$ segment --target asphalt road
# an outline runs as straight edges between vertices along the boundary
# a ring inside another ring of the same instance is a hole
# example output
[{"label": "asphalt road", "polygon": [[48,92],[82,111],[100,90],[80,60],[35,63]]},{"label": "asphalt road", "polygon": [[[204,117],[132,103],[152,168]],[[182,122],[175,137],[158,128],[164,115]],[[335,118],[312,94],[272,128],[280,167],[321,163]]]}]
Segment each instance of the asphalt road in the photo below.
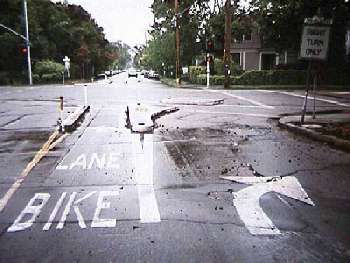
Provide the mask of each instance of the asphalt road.
[{"label": "asphalt road", "polygon": [[[309,140],[278,128],[276,119],[279,115],[299,112],[303,101],[302,92],[266,91],[233,91],[169,88],[156,81],[141,79],[129,79],[123,74],[113,78],[112,84],[102,82],[88,85],[88,103],[92,108],[75,132],[54,139],[51,135],[55,132],[58,116],[58,96],[64,96],[65,106],[64,117],[84,102],[84,86],[66,86],[0,87],[1,100],[0,109],[0,262],[350,262],[350,154],[331,148],[327,145]],[[141,111],[154,111],[176,106],[180,109],[157,119],[155,131],[145,134],[132,133],[126,126],[126,106],[141,103]],[[350,105],[350,93],[322,92],[315,103],[319,111],[348,109]],[[222,104],[212,105],[223,99]]]}]

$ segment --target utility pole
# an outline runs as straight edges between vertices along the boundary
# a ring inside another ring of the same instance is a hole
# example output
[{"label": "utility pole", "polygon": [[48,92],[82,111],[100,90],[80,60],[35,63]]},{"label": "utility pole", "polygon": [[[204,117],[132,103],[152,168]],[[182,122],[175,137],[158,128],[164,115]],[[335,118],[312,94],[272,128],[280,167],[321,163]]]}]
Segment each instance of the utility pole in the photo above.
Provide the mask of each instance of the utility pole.
[{"label": "utility pole", "polygon": [[224,8],[225,10],[225,29],[224,56],[223,61],[224,59],[225,75],[224,86],[225,88],[229,88],[230,84],[230,76],[231,56],[231,52],[230,54],[231,46],[232,25],[232,7],[231,0],[226,0]]},{"label": "utility pole", "polygon": [[31,61],[30,50],[29,33],[28,19],[27,8],[27,0],[23,0],[24,15],[25,23],[25,30],[26,36],[25,34],[26,40],[27,56],[28,74],[29,85],[33,85],[32,76]]},{"label": "utility pole", "polygon": [[179,20],[180,22],[179,15],[179,0],[175,0],[175,14],[176,32],[176,82],[178,86],[181,82],[180,69],[180,29]]}]

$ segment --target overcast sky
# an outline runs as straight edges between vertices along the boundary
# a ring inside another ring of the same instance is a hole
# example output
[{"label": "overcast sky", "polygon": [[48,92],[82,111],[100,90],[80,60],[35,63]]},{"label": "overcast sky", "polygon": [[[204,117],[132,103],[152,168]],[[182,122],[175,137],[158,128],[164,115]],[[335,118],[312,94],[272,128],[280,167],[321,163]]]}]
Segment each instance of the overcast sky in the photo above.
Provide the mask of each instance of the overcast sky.
[{"label": "overcast sky", "polygon": [[[120,40],[132,46],[145,43],[146,32],[153,23],[153,15],[150,8],[149,8],[154,0],[67,0],[71,4],[80,5],[91,14],[93,18],[97,21],[98,25],[103,27],[107,39],[112,42],[115,41]],[[56,2],[58,1],[52,0]]]},{"label": "overcast sky", "polygon": [[[132,46],[139,44],[144,44],[146,41],[146,33],[147,31],[153,23],[153,16],[150,7],[154,0],[67,0],[71,4],[80,5],[91,14],[93,18],[97,21],[98,25],[103,27],[107,38],[110,42],[114,42],[120,40]],[[61,0],[51,0],[57,2]],[[249,0],[240,0],[246,2]]]}]

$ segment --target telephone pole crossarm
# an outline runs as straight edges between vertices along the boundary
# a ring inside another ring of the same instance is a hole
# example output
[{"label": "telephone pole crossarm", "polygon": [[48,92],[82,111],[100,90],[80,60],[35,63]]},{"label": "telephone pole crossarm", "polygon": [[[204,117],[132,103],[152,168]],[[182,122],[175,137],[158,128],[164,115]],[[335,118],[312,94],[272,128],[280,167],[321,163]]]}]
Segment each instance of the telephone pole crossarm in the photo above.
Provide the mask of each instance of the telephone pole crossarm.
[{"label": "telephone pole crossarm", "polygon": [[14,30],[0,23],[0,27],[1,27],[7,30],[17,36],[21,38],[26,41],[29,41],[27,38]]}]

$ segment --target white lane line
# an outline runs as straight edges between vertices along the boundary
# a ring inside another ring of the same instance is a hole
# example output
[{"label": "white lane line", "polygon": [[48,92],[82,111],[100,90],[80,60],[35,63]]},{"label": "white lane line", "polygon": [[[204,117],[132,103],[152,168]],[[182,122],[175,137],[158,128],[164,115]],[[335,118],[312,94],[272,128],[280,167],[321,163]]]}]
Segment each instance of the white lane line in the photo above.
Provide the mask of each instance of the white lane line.
[{"label": "white lane line", "polygon": [[249,113],[231,112],[225,112],[211,111],[197,110],[193,113],[213,114],[231,115],[238,115],[250,117],[254,117],[269,118],[276,118],[279,117],[275,115],[261,114],[253,113]]},{"label": "white lane line", "polygon": [[37,153],[33,159],[21,173],[20,177],[15,181],[11,187],[5,194],[1,200],[0,198],[0,214],[6,206],[7,204],[14,194],[19,188],[24,180],[40,160],[52,149],[52,145],[51,145],[54,141],[59,135],[59,131],[55,131],[49,138],[48,140]]},{"label": "white lane line", "polygon": [[[333,100],[325,99],[316,97],[315,99],[319,101],[325,102],[327,103],[334,104],[339,106],[350,107],[350,104],[345,103],[341,103],[337,101]],[[292,96],[296,97],[305,98],[305,95],[295,94],[295,93],[279,91],[278,93]],[[308,98],[309,100],[313,100],[314,98],[313,96],[309,96]]]},{"label": "white lane line", "polygon": [[[219,107],[228,108],[230,107],[235,108],[256,108],[260,109],[262,108],[261,106],[253,105],[248,105],[230,104],[219,104],[217,105],[196,105],[197,107],[210,108],[215,107],[215,108]],[[171,105],[185,108],[187,107],[189,108],[194,106],[192,105],[174,104]]]},{"label": "white lane line", "polygon": [[275,107],[263,104],[263,103],[247,98],[240,96],[232,94],[232,93],[220,91],[211,90],[207,90],[210,92],[215,93],[221,93],[221,94],[235,98],[239,100],[245,101],[257,106],[268,109],[275,109]]},{"label": "white lane line", "polygon": [[153,135],[149,134],[144,134],[144,141],[140,142],[141,134],[132,134],[131,137],[133,140],[133,144],[135,172],[135,177],[137,185],[139,203],[140,215],[140,219],[141,223],[156,223],[161,221],[157,202],[154,189],[153,178]]}]

